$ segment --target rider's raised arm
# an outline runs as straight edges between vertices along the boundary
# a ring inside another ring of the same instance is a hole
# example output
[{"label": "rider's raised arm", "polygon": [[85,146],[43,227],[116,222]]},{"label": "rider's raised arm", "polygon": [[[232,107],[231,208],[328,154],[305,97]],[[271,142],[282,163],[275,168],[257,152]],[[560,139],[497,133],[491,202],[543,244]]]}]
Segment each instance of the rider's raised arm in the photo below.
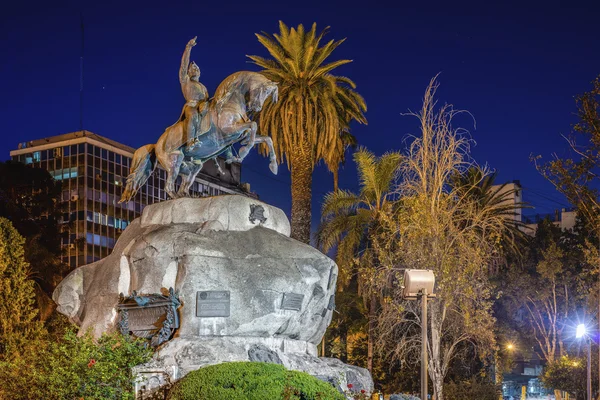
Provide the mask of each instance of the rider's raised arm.
[{"label": "rider's raised arm", "polygon": [[196,37],[195,37],[189,41],[186,46],[185,50],[183,54],[180,68],[179,73],[179,78],[181,83],[184,83],[188,78],[188,70],[190,59],[191,48],[196,45]]}]

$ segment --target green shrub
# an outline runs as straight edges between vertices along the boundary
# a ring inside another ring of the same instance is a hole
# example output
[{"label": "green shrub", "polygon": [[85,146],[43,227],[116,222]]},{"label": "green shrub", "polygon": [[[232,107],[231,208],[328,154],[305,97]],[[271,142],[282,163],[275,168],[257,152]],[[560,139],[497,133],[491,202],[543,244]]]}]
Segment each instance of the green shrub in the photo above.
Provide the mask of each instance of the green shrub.
[{"label": "green shrub", "polygon": [[346,398],[329,384],[305,373],[286,370],[283,366],[276,364],[253,362],[231,362],[205,367],[190,373],[174,384],[168,395],[168,400],[263,400],[267,399],[304,400],[342,400]]},{"label": "green shrub", "polygon": [[90,400],[111,399],[133,399],[133,379],[130,368],[150,360],[152,351],[144,346],[144,342],[131,340],[117,333],[103,336],[95,342],[89,335],[78,338],[73,330],[69,329],[59,340],[43,342],[39,341],[37,351],[25,354],[9,363],[0,363],[0,398],[9,398],[14,400],[29,399],[61,400],[82,399]]},{"label": "green shrub", "polygon": [[[579,398],[586,392],[586,383],[587,379],[586,372],[586,359],[582,358],[563,356],[546,365],[541,380],[545,387],[563,391],[574,394]],[[597,370],[597,366],[594,367],[592,371]]]}]

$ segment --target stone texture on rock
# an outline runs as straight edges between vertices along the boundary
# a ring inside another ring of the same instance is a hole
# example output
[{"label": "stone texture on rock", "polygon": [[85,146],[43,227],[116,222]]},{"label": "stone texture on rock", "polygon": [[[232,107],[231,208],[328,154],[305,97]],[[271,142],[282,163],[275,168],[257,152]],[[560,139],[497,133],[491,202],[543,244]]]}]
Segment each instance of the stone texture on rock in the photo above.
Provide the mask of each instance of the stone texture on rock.
[{"label": "stone texture on rock", "polygon": [[290,224],[281,210],[254,199],[235,195],[205,198],[170,200],[146,207],[141,217],[132,222],[122,234],[110,256],[94,263],[78,268],[60,283],[53,295],[59,311],[81,326],[81,333],[90,330],[96,336],[115,328],[118,318],[116,307],[121,293],[128,297],[135,290],[138,295],[164,293],[172,286],[178,293],[183,306],[179,307],[180,326],[175,337],[157,350],[154,363],[175,380],[192,370],[218,362],[251,360],[281,363],[288,368],[336,378],[342,373],[344,382],[352,381],[357,388],[372,385],[369,374],[337,361],[323,360],[316,357],[316,348],[331,320],[338,269],[333,261],[314,248],[290,238]]},{"label": "stone texture on rock", "polygon": [[348,384],[352,384],[352,391],[360,393],[361,388],[370,394],[373,390],[373,382],[369,373],[366,369],[345,364],[338,359],[328,358],[318,358],[311,348],[306,348],[306,342],[280,338],[207,337],[200,341],[193,337],[177,337],[161,347],[151,362],[140,367],[140,369],[161,371],[170,376],[170,380],[174,381],[184,376],[189,372],[210,365],[235,361],[251,361],[270,362],[280,364],[289,369],[305,372],[331,383],[342,392],[348,389]]},{"label": "stone texture on rock", "polygon": [[[163,202],[146,207],[141,217],[141,226],[180,224],[193,224],[205,230],[247,231],[257,226],[261,226],[273,230],[286,236],[290,236],[290,224],[284,212],[277,208],[248,197],[236,195],[228,195],[206,198],[184,198]],[[260,223],[258,219],[251,220],[250,210],[257,205],[263,208],[264,223]]]},{"label": "stone texture on rock", "polygon": [[[86,330],[90,329],[97,336],[114,327],[119,292],[129,296],[134,289],[140,294],[160,293],[171,287],[178,291],[184,306],[180,308],[181,325],[179,335],[224,336],[279,336],[318,343],[331,319],[331,311],[324,313],[336,285],[329,276],[337,277],[337,267],[332,261],[314,248],[289,238],[289,223],[282,211],[259,201],[241,196],[221,196],[212,198],[182,199],[168,201],[148,206],[141,217],[128,226],[109,257],[77,269],[59,285],[53,296],[61,311]],[[230,317],[201,318],[196,316],[197,294],[201,291],[230,291]],[[282,309],[284,292],[305,295],[300,311]],[[251,206],[262,206],[263,224],[258,219],[250,220]]]}]

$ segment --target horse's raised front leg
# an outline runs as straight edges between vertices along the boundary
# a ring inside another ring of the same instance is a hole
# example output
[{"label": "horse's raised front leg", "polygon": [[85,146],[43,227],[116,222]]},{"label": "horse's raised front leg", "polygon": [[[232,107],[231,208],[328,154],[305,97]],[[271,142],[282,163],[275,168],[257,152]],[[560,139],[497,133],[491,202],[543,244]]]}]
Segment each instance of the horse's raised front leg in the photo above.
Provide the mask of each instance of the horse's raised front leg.
[{"label": "horse's raised front leg", "polygon": [[269,157],[270,161],[269,168],[273,174],[277,175],[278,171],[278,166],[273,144],[271,137],[264,135],[256,135],[255,139],[255,143],[259,144],[261,143],[265,143],[269,150]]},{"label": "horse's raised front leg", "polygon": [[[248,122],[235,123],[227,126],[221,127],[221,132],[222,130],[224,136],[229,136],[237,134],[241,134],[242,138],[245,144],[240,150],[239,155],[239,160],[235,161],[242,161],[247,155],[254,145],[257,127],[256,123],[252,121]],[[246,131],[250,134],[247,137],[242,136]]]},{"label": "horse's raised front leg", "polygon": [[256,122],[252,121],[250,130],[248,138],[244,141],[245,146],[241,147],[239,153],[239,157],[243,160],[248,154],[253,147],[254,147],[256,140],[257,125]]}]

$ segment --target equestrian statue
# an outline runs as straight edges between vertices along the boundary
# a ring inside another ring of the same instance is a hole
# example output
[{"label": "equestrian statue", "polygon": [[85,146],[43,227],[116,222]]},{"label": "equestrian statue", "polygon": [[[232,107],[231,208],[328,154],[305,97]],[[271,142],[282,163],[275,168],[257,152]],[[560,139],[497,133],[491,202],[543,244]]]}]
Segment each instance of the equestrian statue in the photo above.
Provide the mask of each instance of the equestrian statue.
[{"label": "equestrian statue", "polygon": [[[182,59],[179,75],[182,91],[186,102],[178,121],[166,129],[155,145],[151,144],[145,145],[136,150],[133,156],[126,186],[119,202],[130,201],[154,171],[158,163],[167,171],[166,190],[170,198],[175,198],[189,196],[189,189],[206,161],[213,160],[221,174],[223,173],[216,157],[225,153],[226,163],[241,162],[256,144],[264,143],[268,146],[270,162],[269,167],[273,174],[277,174],[278,167],[272,141],[269,136],[257,134],[257,124],[249,118],[248,113],[256,113],[260,112],[266,99],[270,97],[273,102],[277,102],[278,92],[277,84],[258,73],[247,71],[236,72],[225,79],[218,87],[213,98],[209,100],[207,88],[199,82],[200,68],[193,62],[189,63],[191,50],[196,44],[196,37],[187,43]],[[180,174],[182,179],[179,191],[175,192],[175,181]],[[241,143],[238,156],[234,156],[232,146],[237,143]]]}]

